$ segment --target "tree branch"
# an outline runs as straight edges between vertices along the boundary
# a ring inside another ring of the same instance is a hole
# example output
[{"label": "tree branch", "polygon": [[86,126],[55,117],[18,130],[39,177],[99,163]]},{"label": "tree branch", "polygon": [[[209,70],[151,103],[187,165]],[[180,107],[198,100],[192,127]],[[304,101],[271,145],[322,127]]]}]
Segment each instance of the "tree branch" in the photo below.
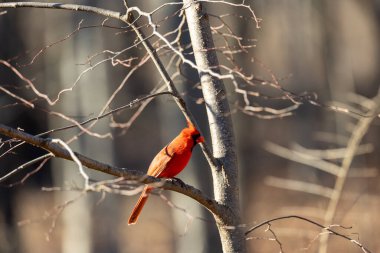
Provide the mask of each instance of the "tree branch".
[{"label": "tree branch", "polygon": [[[145,175],[145,174],[139,171],[121,168],[100,162],[75,152],[76,156],[82,164],[88,168],[119,177],[122,177],[126,180],[135,180],[145,184],[162,182],[161,188],[181,193],[193,199],[202,205],[215,215],[219,216],[223,207],[200,191],[192,186],[183,183],[176,180],[165,180]],[[32,145],[46,150],[51,153],[56,157],[57,157],[72,161],[72,157],[67,150],[57,143],[53,143],[50,139],[38,137],[7,126],[3,124],[0,124],[0,134],[1,134],[10,138],[14,138],[25,142]]]},{"label": "tree branch", "polygon": [[[376,114],[380,107],[380,90],[379,88],[377,95],[372,99],[373,103],[368,113],[372,117],[365,117],[360,119],[353,130],[350,138],[347,144],[346,150],[342,164],[339,170],[331,196],[328,205],[325,215],[324,220],[325,224],[330,224],[333,222],[339,202],[343,193],[343,189],[347,180],[347,176],[358,148],[363,138],[367,132],[373,120],[376,119]],[[327,252],[327,247],[328,235],[324,235],[321,239],[319,251],[321,253]]]},{"label": "tree branch", "polygon": [[[157,52],[149,42],[143,32],[137,28],[134,24],[136,22],[132,13],[129,13],[129,18],[126,22],[130,25],[136,34],[148,53],[162,78],[167,86],[169,91],[173,93],[174,99],[183,114],[187,120],[191,122],[199,129],[199,128],[195,122],[195,118],[187,107],[187,106],[184,100],[181,96],[174,84],[174,83],[170,76],[166,70],[162,62],[157,54]],[[219,166],[218,162],[216,160],[208,147],[205,143],[200,143],[203,152],[212,170],[218,170]],[[124,1],[125,5],[128,6],[126,1]]]},{"label": "tree branch", "polygon": [[[334,235],[345,239],[353,243],[357,246],[361,248],[363,252],[367,253],[371,253],[371,251],[358,241],[351,238],[345,235],[335,231],[316,222],[307,218],[301,216],[293,215],[287,215],[289,216],[284,216],[271,219],[262,222],[252,227],[245,232],[246,237],[249,233],[250,233],[261,227],[265,225],[269,225],[271,222],[280,220],[289,219],[297,219],[305,221],[325,230]],[[338,226],[346,229],[350,229],[349,228],[341,226]]]},{"label": "tree branch", "polygon": [[33,2],[8,2],[6,3],[0,3],[0,8],[42,8],[53,9],[64,10],[79,11],[88,12],[104,16],[121,20],[123,19],[123,15],[119,12],[112,11],[105,9],[90,6],[74,4],[55,3]]},{"label": "tree branch", "polygon": [[[195,122],[194,117],[188,109],[185,102],[179,93],[164,66],[158,56],[156,51],[147,39],[143,32],[139,30],[135,24],[135,21],[126,1],[124,1],[127,10],[124,15],[123,13],[90,6],[73,4],[54,3],[32,2],[16,2],[0,3],[0,8],[42,8],[66,10],[79,11],[88,12],[108,17],[117,19],[129,25],[134,31],[145,48],[166,84],[169,91],[173,93],[174,99],[175,101],[187,120],[191,121],[196,127],[197,125]],[[208,147],[205,143],[200,143],[203,152],[210,166],[214,170],[218,170],[219,165]],[[138,9],[134,8],[132,9],[138,12]]]}]

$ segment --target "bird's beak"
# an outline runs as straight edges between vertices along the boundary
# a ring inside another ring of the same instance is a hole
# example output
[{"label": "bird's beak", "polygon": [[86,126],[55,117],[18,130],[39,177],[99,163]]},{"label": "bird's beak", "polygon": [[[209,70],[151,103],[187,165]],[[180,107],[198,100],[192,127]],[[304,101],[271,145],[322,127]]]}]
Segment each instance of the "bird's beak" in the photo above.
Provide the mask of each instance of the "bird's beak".
[{"label": "bird's beak", "polygon": [[203,136],[201,136],[195,141],[198,143],[203,143],[205,140]]}]

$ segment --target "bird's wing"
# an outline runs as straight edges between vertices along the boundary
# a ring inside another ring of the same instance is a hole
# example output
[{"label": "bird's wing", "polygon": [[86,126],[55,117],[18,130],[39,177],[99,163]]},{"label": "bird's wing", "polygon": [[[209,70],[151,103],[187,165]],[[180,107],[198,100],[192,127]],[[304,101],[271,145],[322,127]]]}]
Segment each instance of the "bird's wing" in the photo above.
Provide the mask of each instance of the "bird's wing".
[{"label": "bird's wing", "polygon": [[163,148],[155,157],[152,161],[149,167],[147,174],[154,177],[165,177],[165,175],[161,175],[163,171],[167,168],[169,163],[176,155],[176,153],[168,147],[169,145]]}]

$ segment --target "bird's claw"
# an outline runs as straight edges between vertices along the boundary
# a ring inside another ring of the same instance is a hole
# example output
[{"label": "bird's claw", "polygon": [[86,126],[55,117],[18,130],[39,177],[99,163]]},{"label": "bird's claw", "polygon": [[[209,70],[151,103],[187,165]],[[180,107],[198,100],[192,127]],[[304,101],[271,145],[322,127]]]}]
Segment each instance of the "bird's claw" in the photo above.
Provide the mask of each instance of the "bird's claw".
[{"label": "bird's claw", "polygon": [[168,180],[174,183],[177,183],[181,185],[182,186],[186,184],[180,179],[175,177],[172,178],[169,178]]}]

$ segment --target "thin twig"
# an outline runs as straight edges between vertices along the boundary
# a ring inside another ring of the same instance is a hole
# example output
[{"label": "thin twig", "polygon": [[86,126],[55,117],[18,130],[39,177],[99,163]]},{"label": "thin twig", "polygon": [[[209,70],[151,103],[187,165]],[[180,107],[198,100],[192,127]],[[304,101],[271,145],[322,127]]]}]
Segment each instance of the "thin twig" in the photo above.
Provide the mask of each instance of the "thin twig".
[{"label": "thin twig", "polygon": [[[265,225],[267,225],[275,221],[287,219],[297,219],[305,221],[325,230],[330,234],[343,238],[351,242],[357,246],[360,247],[363,252],[367,253],[371,253],[371,251],[358,241],[351,238],[345,235],[340,233],[333,230],[314,221],[307,218],[295,215],[290,215],[286,216],[278,217],[264,221],[252,227],[245,232],[245,236],[246,236],[257,229]],[[349,229],[350,228],[339,226],[340,227],[347,229]]]},{"label": "thin twig", "polygon": [[50,157],[43,159],[38,159],[43,161],[32,171],[26,174],[20,181],[6,185],[6,187],[13,187],[17,185],[23,184],[29,177],[35,174],[41,170],[45,164],[49,159]]},{"label": "thin twig", "polygon": [[78,127],[78,124],[82,126],[92,122],[95,121],[99,120],[108,116],[112,114],[114,114],[125,109],[127,109],[132,108],[138,104],[142,103],[143,101],[148,100],[155,97],[163,95],[168,95],[175,96],[170,92],[166,91],[164,92],[160,92],[152,94],[139,98],[135,99],[129,103],[127,104],[111,110],[100,115],[96,117],[91,118],[80,123],[76,124],[69,125],[67,126],[54,129],[35,135],[40,137],[43,136],[56,132],[69,129],[71,128]]},{"label": "thin twig", "polygon": [[31,108],[34,108],[34,104],[19,96],[13,93],[2,86],[0,86],[0,90],[3,91],[3,92],[21,102]]},{"label": "thin twig", "polygon": [[90,6],[75,4],[53,3],[35,2],[9,2],[5,3],[0,3],[0,8],[44,8],[61,10],[82,11],[84,12],[97,14],[108,17],[117,19],[121,19],[122,16],[120,12],[117,12],[109,10]]},{"label": "thin twig", "polygon": [[[143,32],[136,27],[135,23],[136,21],[131,12],[127,12],[127,15],[129,15],[129,19],[126,21],[132,28],[147,51],[157,69],[160,75],[163,79],[168,88],[169,91],[173,93],[174,99],[180,109],[184,115],[187,120],[191,122],[196,126],[197,126],[195,119],[191,112],[188,108],[184,100],[179,93],[172,80],[170,76],[166,70],[162,62],[157,54],[157,52],[149,42]],[[219,165],[208,147],[205,143],[200,143],[203,152],[210,166],[214,170],[219,170]],[[165,43],[172,49],[173,49],[170,43]],[[126,0],[124,5],[127,5]],[[163,40],[167,42],[166,38]],[[128,11],[132,9],[128,8]],[[133,10],[139,10],[134,8]],[[141,14],[141,11],[138,12]]]},{"label": "thin twig", "polygon": [[0,178],[0,183],[11,177],[11,176],[24,169],[32,165],[41,161],[42,160],[47,159],[54,156],[53,154],[49,153],[47,154],[46,154],[37,158],[31,160],[19,166],[15,169],[12,170],[8,173]]}]

